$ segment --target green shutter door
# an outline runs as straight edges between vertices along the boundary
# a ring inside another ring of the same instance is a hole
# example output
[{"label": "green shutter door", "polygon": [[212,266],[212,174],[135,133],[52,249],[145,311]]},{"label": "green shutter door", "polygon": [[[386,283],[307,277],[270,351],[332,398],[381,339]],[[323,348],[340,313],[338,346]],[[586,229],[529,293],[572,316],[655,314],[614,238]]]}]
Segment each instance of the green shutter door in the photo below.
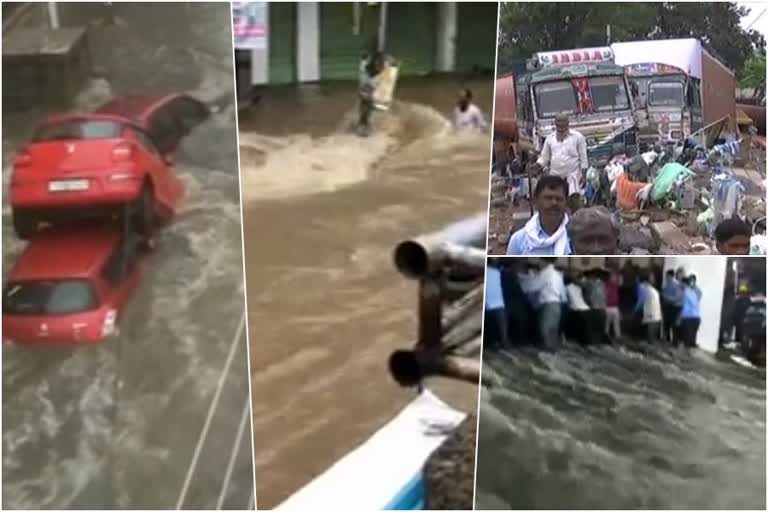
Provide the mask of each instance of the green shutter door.
[{"label": "green shutter door", "polygon": [[456,71],[471,71],[476,68],[491,70],[495,70],[495,59],[497,36],[497,20],[498,4],[494,2],[460,2],[458,6],[458,31],[456,43]]},{"label": "green shutter door", "polygon": [[272,2],[268,3],[269,25],[269,84],[282,84],[295,82],[296,77],[296,64],[295,60],[296,50],[296,5],[292,2]]},{"label": "green shutter door", "polygon": [[434,71],[436,51],[437,4],[428,2],[395,2],[387,4],[387,17],[386,51],[402,63],[400,71],[400,76],[424,75]]},{"label": "green shutter door", "polygon": [[[367,23],[368,17],[361,15],[359,34],[354,34],[354,7],[352,3],[344,2],[320,2],[320,26],[321,30],[320,53],[320,69],[321,79],[328,80],[357,80],[360,59],[366,45],[367,33],[375,29],[372,23]],[[360,7],[362,12],[371,10],[362,3]]]}]

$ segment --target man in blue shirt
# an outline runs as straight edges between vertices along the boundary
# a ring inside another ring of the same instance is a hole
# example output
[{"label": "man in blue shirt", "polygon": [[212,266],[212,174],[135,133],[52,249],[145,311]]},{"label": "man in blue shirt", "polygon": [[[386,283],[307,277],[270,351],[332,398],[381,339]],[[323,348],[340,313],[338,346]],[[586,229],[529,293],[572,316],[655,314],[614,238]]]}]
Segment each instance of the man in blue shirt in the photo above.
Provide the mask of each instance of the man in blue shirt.
[{"label": "man in blue shirt", "polygon": [[488,341],[490,346],[500,344],[502,348],[510,348],[507,324],[506,312],[501,277],[501,273],[496,259],[489,259],[486,270],[485,295],[485,318],[484,341]]},{"label": "man in blue shirt", "polygon": [[534,191],[534,205],[536,212],[527,223],[510,237],[507,248],[507,255],[558,256],[571,254],[570,243],[566,227],[568,222],[568,216],[566,212],[566,201],[568,193],[568,184],[563,178],[552,175],[545,175],[539,179]]},{"label": "man in blue shirt", "polygon": [[671,269],[666,272],[662,292],[663,331],[662,336],[667,342],[675,344],[678,335],[676,326],[682,307],[684,289],[682,284],[676,279],[674,270]]},{"label": "man in blue shirt", "polygon": [[686,347],[696,347],[697,343],[697,335],[701,320],[700,311],[700,296],[699,292],[694,286],[694,281],[690,277],[683,279],[684,289],[682,306],[680,316],[680,332],[682,341]]}]

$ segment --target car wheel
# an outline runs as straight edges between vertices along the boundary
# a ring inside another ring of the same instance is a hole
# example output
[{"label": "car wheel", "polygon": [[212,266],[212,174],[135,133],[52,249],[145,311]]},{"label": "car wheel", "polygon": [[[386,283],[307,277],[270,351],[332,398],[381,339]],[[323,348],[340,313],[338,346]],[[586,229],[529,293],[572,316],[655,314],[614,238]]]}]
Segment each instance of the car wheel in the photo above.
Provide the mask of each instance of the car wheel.
[{"label": "car wheel", "polygon": [[141,235],[151,235],[155,226],[154,203],[154,198],[150,184],[145,184],[139,197],[134,204],[133,209],[133,222],[136,229]]},{"label": "car wheel", "polygon": [[18,238],[25,240],[29,238],[37,229],[37,219],[30,213],[18,210],[13,210],[12,215],[13,228]]}]

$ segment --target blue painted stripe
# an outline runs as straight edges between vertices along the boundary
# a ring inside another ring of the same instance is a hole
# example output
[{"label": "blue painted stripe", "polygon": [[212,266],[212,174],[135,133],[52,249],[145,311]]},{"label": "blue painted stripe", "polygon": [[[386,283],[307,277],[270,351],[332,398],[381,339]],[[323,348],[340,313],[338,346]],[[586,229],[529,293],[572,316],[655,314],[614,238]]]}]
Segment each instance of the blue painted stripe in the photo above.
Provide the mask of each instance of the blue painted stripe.
[{"label": "blue painted stripe", "polygon": [[425,502],[425,492],[423,476],[419,471],[411,480],[405,484],[395,496],[382,510],[423,510]]}]

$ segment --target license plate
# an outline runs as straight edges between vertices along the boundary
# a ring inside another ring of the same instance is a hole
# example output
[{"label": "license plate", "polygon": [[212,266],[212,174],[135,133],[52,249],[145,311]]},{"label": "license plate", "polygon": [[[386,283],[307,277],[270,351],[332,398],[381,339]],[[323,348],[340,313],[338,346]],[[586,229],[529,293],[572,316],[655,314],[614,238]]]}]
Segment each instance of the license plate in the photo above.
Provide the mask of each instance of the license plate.
[{"label": "license plate", "polygon": [[89,181],[86,179],[79,179],[75,180],[61,180],[53,181],[49,182],[49,191],[53,192],[68,191],[78,191],[87,190],[89,187]]}]

